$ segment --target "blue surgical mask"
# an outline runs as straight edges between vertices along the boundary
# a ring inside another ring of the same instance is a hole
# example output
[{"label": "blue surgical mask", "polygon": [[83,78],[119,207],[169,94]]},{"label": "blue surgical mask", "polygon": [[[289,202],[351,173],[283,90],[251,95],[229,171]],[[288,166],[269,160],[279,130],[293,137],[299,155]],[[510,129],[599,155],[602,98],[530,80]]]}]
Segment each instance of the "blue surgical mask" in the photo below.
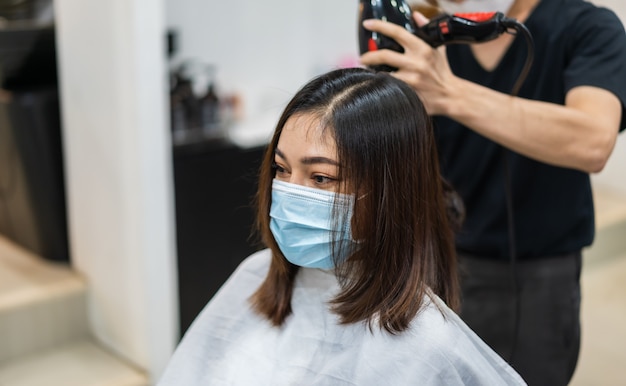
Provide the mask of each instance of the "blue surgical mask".
[{"label": "blue surgical mask", "polygon": [[[281,251],[290,262],[301,267],[328,269],[334,268],[334,262],[332,256],[332,242],[336,242],[340,247],[336,261],[344,261],[357,243],[352,240],[350,223],[354,204],[354,196],[326,191],[280,181],[275,179],[272,186],[272,201],[270,211],[270,229]],[[338,229],[333,230],[333,208],[341,215],[337,225]]]}]

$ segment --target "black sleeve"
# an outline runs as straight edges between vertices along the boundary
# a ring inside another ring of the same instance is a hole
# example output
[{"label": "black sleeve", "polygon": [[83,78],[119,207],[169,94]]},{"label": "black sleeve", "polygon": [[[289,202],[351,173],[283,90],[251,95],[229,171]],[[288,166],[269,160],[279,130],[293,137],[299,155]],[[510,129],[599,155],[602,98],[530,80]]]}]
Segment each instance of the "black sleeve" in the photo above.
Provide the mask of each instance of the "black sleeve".
[{"label": "black sleeve", "polygon": [[626,33],[620,20],[613,12],[605,8],[596,8],[576,15],[571,24],[569,45],[567,49],[569,58],[564,75],[565,93],[577,86],[595,86],[611,92],[617,96],[622,105],[622,114],[620,126],[620,131],[626,127]]}]

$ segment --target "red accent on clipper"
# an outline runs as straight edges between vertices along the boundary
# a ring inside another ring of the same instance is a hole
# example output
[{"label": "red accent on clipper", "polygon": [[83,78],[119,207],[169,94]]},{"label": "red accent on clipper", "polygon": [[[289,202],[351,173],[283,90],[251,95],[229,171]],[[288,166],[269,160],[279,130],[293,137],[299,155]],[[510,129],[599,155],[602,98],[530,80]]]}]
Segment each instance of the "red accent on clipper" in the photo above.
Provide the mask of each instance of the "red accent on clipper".
[{"label": "red accent on clipper", "polygon": [[482,22],[490,20],[497,13],[495,12],[477,12],[473,13],[458,13],[454,14],[454,16],[469,20],[476,22]]},{"label": "red accent on clipper", "polygon": [[372,38],[371,37],[368,41],[368,51],[374,51],[378,50],[378,47],[375,40]]},{"label": "red accent on clipper", "polygon": [[442,34],[447,35],[449,32],[449,27],[447,21],[443,21],[439,23],[439,28]]}]

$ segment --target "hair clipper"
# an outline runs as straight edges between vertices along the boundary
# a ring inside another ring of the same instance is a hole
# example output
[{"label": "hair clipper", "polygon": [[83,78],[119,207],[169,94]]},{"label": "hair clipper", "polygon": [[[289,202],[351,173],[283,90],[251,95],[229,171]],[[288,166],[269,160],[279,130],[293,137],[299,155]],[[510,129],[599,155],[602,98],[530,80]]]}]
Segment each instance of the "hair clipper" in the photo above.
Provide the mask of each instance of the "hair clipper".
[{"label": "hair clipper", "polygon": [[[404,52],[403,47],[392,39],[379,33],[367,30],[362,25],[362,21],[368,19],[377,19],[387,21],[402,26],[408,31],[417,36],[433,47],[437,47],[441,45],[457,43],[467,44],[484,42],[495,39],[503,33],[519,24],[516,20],[507,18],[500,12],[493,12],[462,14],[441,14],[432,19],[428,24],[418,28],[413,19],[411,9],[404,0],[360,0],[359,9],[359,43],[360,53],[382,49],[387,49],[399,52]],[[388,65],[372,66],[376,71],[391,71],[396,70]]]}]

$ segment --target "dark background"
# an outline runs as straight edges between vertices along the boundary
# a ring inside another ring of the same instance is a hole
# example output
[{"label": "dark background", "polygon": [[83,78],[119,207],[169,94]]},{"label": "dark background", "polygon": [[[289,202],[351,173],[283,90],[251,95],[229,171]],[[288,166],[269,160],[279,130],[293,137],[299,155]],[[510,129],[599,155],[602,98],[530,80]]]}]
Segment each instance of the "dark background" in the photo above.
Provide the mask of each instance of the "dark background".
[{"label": "dark background", "polygon": [[251,204],[256,191],[258,170],[261,161],[264,148],[241,149],[224,141],[214,141],[201,144],[174,147],[174,168],[179,290],[181,337],[197,315],[242,260],[258,249],[258,245],[251,235],[254,219],[254,211]]}]

